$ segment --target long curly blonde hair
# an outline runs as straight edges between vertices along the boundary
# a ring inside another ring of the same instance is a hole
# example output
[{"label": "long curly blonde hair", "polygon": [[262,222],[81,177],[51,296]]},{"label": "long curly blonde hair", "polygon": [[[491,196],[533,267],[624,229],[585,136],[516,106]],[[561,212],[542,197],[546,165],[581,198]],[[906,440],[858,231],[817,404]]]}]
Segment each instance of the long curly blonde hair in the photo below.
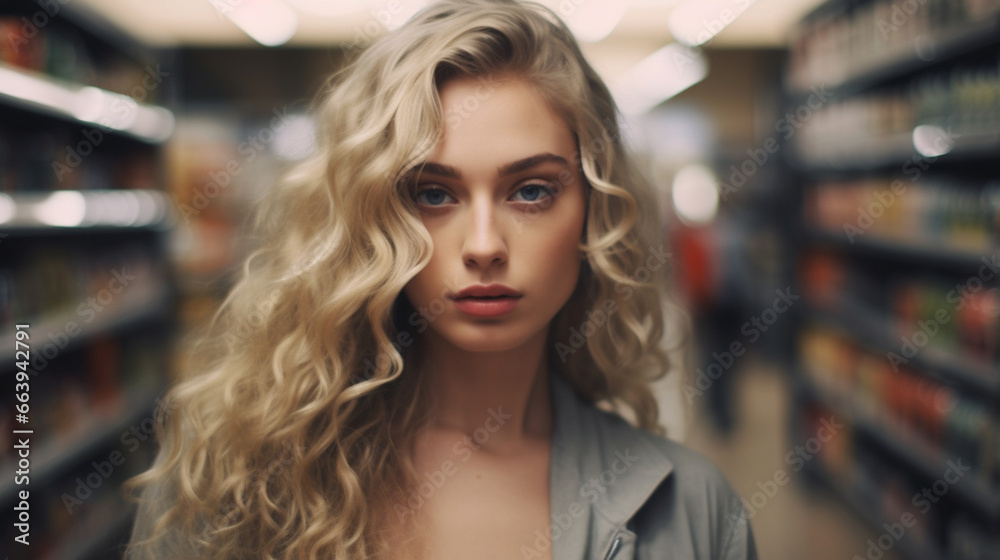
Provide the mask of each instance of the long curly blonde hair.
[{"label": "long curly blonde hair", "polygon": [[432,244],[407,185],[408,172],[432,155],[447,120],[437,91],[450,77],[513,73],[529,80],[565,121],[576,138],[588,195],[583,264],[577,288],[550,324],[547,363],[593,403],[617,410],[640,427],[663,435],[650,382],[665,375],[672,363],[663,345],[666,263],[658,259],[663,241],[655,193],[624,149],[618,111],[608,89],[585,59],[569,29],[555,13],[538,3],[509,0],[442,0],[425,7],[402,26],[368,46],[353,62],[334,74],[314,108],[320,128],[316,153],[293,168],[257,207],[254,224],[262,244],[247,259],[238,280],[190,352],[194,367],[171,387],[155,420],[160,449],[152,468],[126,482],[126,492],[140,503],[131,542],[125,554],[128,559],[202,558],[327,559],[385,558],[388,546],[382,516],[404,500],[418,479],[410,455],[412,438],[427,419],[426,396],[407,368],[409,351],[419,346],[418,316],[401,290],[430,260]]}]

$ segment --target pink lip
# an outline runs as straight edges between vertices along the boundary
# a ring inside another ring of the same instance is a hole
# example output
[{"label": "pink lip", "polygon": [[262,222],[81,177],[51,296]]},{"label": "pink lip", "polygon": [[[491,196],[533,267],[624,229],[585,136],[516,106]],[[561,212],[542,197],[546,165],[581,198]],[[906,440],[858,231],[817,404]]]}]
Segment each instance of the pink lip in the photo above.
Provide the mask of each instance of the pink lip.
[{"label": "pink lip", "polygon": [[453,294],[448,294],[450,299],[458,300],[469,297],[474,297],[478,298],[508,296],[514,298],[520,298],[523,294],[509,287],[502,284],[495,283],[488,285],[473,285],[465,288]]},{"label": "pink lip", "polygon": [[454,300],[455,306],[461,311],[469,315],[480,317],[495,317],[503,315],[513,311],[516,307],[520,298],[518,297],[504,296],[502,297],[489,298],[477,297],[467,297]]},{"label": "pink lip", "polygon": [[488,285],[472,285],[460,290],[456,293],[448,294],[447,298],[454,302],[457,309],[469,315],[480,317],[495,317],[506,314],[514,310],[523,294],[503,284],[495,283]]}]

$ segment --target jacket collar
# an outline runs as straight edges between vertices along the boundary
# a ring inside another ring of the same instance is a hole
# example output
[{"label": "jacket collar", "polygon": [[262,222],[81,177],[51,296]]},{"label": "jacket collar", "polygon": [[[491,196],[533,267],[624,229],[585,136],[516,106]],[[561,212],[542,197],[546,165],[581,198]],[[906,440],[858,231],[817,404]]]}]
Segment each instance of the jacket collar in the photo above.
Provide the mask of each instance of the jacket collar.
[{"label": "jacket collar", "polygon": [[[550,499],[552,519],[552,543],[553,560],[592,558],[603,560],[613,541],[658,486],[673,471],[673,464],[655,442],[656,435],[634,427],[615,414],[601,410],[583,399],[562,375],[550,370],[549,377],[554,420],[550,474]],[[624,556],[619,554],[615,560],[622,560]]]}]

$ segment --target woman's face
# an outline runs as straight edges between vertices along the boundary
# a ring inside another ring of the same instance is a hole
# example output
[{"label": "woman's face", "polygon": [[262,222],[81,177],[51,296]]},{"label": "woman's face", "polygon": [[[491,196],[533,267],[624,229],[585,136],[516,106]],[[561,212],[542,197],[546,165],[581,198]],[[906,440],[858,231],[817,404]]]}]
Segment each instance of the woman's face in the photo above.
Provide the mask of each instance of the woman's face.
[{"label": "woman's face", "polygon": [[[433,240],[433,253],[430,262],[403,290],[419,315],[410,318],[410,324],[463,350],[479,352],[515,349],[533,337],[545,337],[547,326],[571,295],[578,280],[581,263],[580,247],[586,209],[584,183],[579,169],[575,138],[564,121],[555,113],[529,83],[514,75],[498,79],[455,78],[442,85],[439,91],[447,124],[437,149],[414,182],[415,199],[425,225]],[[502,285],[516,292],[516,297],[456,299],[456,294],[470,286]]]}]

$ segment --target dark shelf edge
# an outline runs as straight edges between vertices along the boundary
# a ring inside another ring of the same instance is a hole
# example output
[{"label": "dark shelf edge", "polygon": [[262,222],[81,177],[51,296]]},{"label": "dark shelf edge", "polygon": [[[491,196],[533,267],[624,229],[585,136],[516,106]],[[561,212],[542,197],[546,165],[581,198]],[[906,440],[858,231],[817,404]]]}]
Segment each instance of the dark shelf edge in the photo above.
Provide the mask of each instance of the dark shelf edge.
[{"label": "dark shelf edge", "polygon": [[[854,405],[846,406],[837,402],[838,399],[828,394],[800,371],[800,387],[803,392],[828,407],[836,411],[858,429],[862,431],[878,442],[892,454],[903,460],[912,469],[920,473],[923,477],[934,480],[949,468],[940,461],[925,456],[900,440],[887,430],[881,427],[872,419],[851,409],[858,408]],[[1000,491],[989,488],[983,481],[973,478],[958,482],[954,486],[956,494],[962,502],[987,515],[992,520],[1000,519]]]},{"label": "dark shelf edge", "polygon": [[[848,489],[845,485],[838,481],[821,466],[806,464],[811,474],[823,482],[826,487],[850,509],[856,513],[861,519],[866,524],[872,529],[877,531],[884,530],[883,524],[890,521],[875,515],[868,510],[854,492]],[[922,550],[910,539],[904,538],[896,542],[902,556],[910,560],[941,560],[945,559],[944,553],[938,548],[932,548],[929,553]]]},{"label": "dark shelf edge", "polygon": [[[112,437],[122,432],[156,406],[157,402],[167,387],[161,384],[145,390],[140,395],[126,395],[123,399],[127,402],[137,403],[126,407],[124,412],[117,417],[99,426],[94,431],[84,435],[75,442],[65,448],[63,452],[48,457],[48,461],[32,466],[32,481],[37,483],[46,481],[65,467],[74,463],[94,450],[98,449],[102,443],[109,441]],[[0,504],[7,503],[14,499],[19,487],[11,478],[0,487]]]},{"label": "dark shelf edge", "polygon": [[[99,333],[116,331],[124,327],[139,323],[168,312],[174,299],[168,287],[164,286],[156,290],[152,296],[148,297],[138,305],[118,311],[109,317],[88,325],[80,330],[79,334],[73,337],[64,347],[60,348],[61,353],[77,347],[84,341]],[[66,312],[56,319],[47,320],[31,328],[32,331],[40,331],[43,336],[57,331],[69,322],[78,315]],[[12,363],[16,354],[15,348],[12,344],[7,350],[0,351],[0,362]],[[0,338],[9,337],[13,341],[13,331],[9,331],[2,334]],[[4,377],[6,371],[12,371],[12,369],[0,371],[0,378]]]},{"label": "dark shelf edge", "polygon": [[[860,306],[844,301],[838,303],[840,312],[806,303],[805,317],[816,323],[834,328],[843,333],[857,344],[873,352],[900,351],[891,345],[892,335],[883,321],[860,310]],[[919,352],[908,360],[907,367],[949,385],[954,381],[962,385],[968,390],[984,392],[989,398],[1000,398],[1000,371],[993,370],[978,372],[957,358],[944,359],[929,357]]]},{"label": "dark shelf edge", "polygon": [[861,252],[908,260],[925,262],[929,259],[937,263],[964,269],[971,269],[983,264],[983,260],[997,252],[997,248],[991,248],[989,254],[982,254],[966,249],[915,243],[909,243],[878,237],[876,233],[857,238],[852,242],[840,233],[813,226],[808,226],[803,229],[806,245],[821,245],[837,247],[847,251],[861,253]]}]

